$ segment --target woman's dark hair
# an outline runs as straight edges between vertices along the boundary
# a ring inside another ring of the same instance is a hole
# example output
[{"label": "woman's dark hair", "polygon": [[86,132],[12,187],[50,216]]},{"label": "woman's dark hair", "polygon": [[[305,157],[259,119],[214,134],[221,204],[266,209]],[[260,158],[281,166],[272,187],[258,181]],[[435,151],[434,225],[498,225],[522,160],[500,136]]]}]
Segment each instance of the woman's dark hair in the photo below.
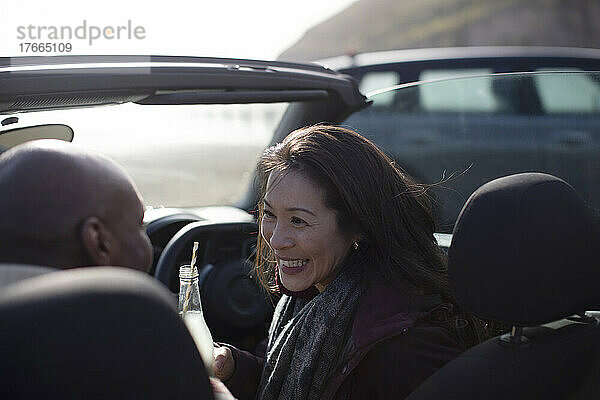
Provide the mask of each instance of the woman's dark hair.
[{"label": "woman's dark hair", "polygon": [[[449,287],[446,256],[433,237],[435,227],[426,186],[415,183],[407,174],[369,140],[347,128],[325,125],[316,125],[297,130],[291,133],[280,143],[267,149],[263,154],[257,166],[257,176],[260,193],[258,205],[260,222],[263,215],[263,200],[266,193],[268,177],[272,171],[283,172],[299,172],[323,189],[325,205],[335,211],[339,229],[347,235],[359,235],[361,252],[369,261],[369,274],[392,283],[401,288],[421,294],[437,294],[454,303]],[[262,285],[270,290],[274,287],[274,258],[269,246],[259,234],[255,271]]]}]

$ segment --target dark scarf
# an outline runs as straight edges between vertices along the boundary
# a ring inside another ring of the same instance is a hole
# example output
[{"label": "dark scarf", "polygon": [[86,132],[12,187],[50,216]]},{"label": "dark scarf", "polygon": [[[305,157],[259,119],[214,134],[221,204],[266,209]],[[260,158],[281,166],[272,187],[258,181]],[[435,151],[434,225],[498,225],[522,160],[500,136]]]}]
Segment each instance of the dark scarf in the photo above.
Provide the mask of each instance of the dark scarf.
[{"label": "dark scarf", "polygon": [[267,355],[257,394],[257,400],[319,400],[330,378],[340,367],[344,348],[350,336],[353,320],[363,288],[360,269],[349,268],[339,273],[323,292],[311,299],[307,299],[283,295],[277,305],[269,331]]}]

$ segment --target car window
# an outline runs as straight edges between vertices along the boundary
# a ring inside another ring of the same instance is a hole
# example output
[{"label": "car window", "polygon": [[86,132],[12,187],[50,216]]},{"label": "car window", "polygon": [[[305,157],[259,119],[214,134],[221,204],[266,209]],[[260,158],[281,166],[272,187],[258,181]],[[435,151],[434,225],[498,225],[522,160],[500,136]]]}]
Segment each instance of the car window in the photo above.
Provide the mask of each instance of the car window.
[{"label": "car window", "polygon": [[[456,111],[461,110],[473,112],[490,112],[495,111],[501,106],[494,95],[490,79],[483,78],[467,81],[457,81],[449,82],[445,85],[425,85],[420,88],[420,108],[427,111]],[[419,76],[419,81],[429,81],[447,78],[456,78],[477,75],[484,75],[493,72],[488,69],[435,69],[422,71]],[[456,95],[460,92],[460,96]]]},{"label": "car window", "polygon": [[[465,201],[474,190],[482,184],[498,177],[521,172],[537,171],[549,173],[565,179],[585,198],[596,218],[600,218],[600,106],[600,73],[574,72],[540,72],[534,73],[489,75],[419,83],[415,85],[401,86],[371,96],[374,105],[347,118],[344,124],[364,134],[380,146],[419,182],[431,184],[429,193],[433,196],[436,218],[442,232],[451,232],[455,221]],[[381,95],[387,96],[384,102],[378,101]],[[388,100],[390,95],[394,96],[393,103]]]},{"label": "car window", "polygon": [[[397,85],[400,81],[400,73],[393,71],[377,71],[373,72],[367,72],[361,79],[359,83],[359,89],[361,93],[367,94],[371,91]],[[379,104],[389,104],[392,102],[394,97],[393,92],[386,95],[382,95],[379,99]]]},{"label": "car window", "polygon": [[597,113],[600,107],[600,82],[592,76],[584,74],[574,74],[568,79],[563,79],[559,76],[552,74],[541,74],[534,77],[542,105],[543,110],[547,113],[581,113],[590,114]]},{"label": "car window", "polygon": [[214,205],[234,205],[242,198],[246,191],[258,157],[272,138],[275,127],[289,103],[257,104],[196,105],[140,105],[130,103],[122,105],[25,113],[20,116],[20,123],[30,125],[41,123],[66,123],[74,129],[73,143],[109,156],[125,167],[134,180],[142,195],[146,206],[182,207]]}]

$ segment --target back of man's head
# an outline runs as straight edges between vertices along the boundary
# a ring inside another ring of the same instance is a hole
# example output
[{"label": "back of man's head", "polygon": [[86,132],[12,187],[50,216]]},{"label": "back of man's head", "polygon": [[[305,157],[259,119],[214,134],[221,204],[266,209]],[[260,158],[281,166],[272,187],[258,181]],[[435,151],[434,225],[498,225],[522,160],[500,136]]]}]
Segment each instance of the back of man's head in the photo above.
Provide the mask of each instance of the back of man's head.
[{"label": "back of man's head", "polygon": [[149,241],[142,226],[143,210],[140,198],[131,180],[120,166],[106,157],[85,151],[69,143],[53,140],[42,140],[19,145],[0,155],[0,262],[46,265],[61,268],[94,265],[115,265],[147,270],[151,262],[151,251]]}]

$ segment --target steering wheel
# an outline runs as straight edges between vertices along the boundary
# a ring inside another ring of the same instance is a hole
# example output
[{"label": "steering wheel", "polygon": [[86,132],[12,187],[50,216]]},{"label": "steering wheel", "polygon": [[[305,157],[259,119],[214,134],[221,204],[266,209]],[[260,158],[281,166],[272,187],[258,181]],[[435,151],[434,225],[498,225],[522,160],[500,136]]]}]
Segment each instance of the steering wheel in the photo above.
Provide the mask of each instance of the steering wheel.
[{"label": "steering wheel", "polygon": [[177,284],[179,263],[183,255],[191,257],[191,249],[194,241],[200,242],[197,265],[199,274],[199,283],[205,316],[212,322],[211,329],[229,331],[252,329],[265,322],[270,316],[272,307],[265,292],[259,288],[258,284],[249,278],[250,266],[246,259],[250,254],[259,228],[255,222],[236,222],[218,223],[207,221],[198,221],[186,225],[177,232],[166,245],[157,263],[155,278],[172,288]]}]

